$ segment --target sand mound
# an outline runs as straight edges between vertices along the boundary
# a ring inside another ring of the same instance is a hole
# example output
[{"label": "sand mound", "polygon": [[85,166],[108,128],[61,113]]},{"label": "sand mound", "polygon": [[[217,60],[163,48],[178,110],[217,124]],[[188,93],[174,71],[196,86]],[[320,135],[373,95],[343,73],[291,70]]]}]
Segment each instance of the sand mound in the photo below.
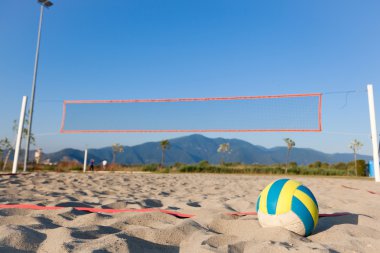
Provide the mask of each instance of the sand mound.
[{"label": "sand mound", "polygon": [[32,252],[37,250],[41,243],[46,239],[46,235],[37,231],[24,226],[14,225],[2,225],[0,228],[0,250],[5,252],[6,251],[18,250],[21,251],[28,251]]},{"label": "sand mound", "polygon": [[[315,232],[307,238],[301,237],[282,228],[265,229],[260,227],[256,216],[236,216],[226,215],[227,212],[244,211],[254,211],[257,197],[262,189],[276,177],[261,176],[178,174],[107,174],[90,173],[86,174],[74,173],[63,174],[55,173],[32,173],[27,175],[1,177],[2,204],[9,203],[18,203],[55,206],[62,206],[59,210],[0,209],[0,252],[227,252],[377,252],[380,247],[380,212],[378,208],[380,204],[380,195],[368,191],[380,193],[380,185],[366,180],[356,180],[325,178],[293,178],[304,183],[314,192],[319,203],[321,213],[350,212],[351,214],[339,217],[321,218]],[[182,219],[160,212],[133,212],[109,214],[105,213],[91,213],[74,209],[73,207],[87,207],[121,209],[161,208],[196,215],[192,218]]]}]

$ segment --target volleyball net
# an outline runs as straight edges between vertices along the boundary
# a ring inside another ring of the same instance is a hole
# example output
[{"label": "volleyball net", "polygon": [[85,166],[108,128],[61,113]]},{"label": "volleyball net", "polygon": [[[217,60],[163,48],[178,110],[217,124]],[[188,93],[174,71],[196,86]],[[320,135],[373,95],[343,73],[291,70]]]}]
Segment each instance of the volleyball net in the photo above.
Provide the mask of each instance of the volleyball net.
[{"label": "volleyball net", "polygon": [[63,104],[63,113],[60,133],[124,133],[185,132],[318,132],[322,130],[321,114],[322,98],[321,92],[311,94],[292,94],[284,95],[225,97],[157,99],[104,100],[65,100]]}]

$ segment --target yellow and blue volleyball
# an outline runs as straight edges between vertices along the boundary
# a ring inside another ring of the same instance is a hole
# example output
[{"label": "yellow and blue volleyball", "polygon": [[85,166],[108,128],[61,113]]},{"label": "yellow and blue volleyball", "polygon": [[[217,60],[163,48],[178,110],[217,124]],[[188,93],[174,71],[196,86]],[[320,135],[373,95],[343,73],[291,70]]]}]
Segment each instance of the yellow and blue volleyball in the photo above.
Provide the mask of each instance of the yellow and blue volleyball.
[{"label": "yellow and blue volleyball", "polygon": [[257,201],[256,208],[258,215],[258,219],[262,227],[275,227],[279,226],[303,236],[309,236],[313,231],[318,223],[319,211],[317,201],[312,192],[305,186],[295,180],[285,179],[279,179],[266,186],[259,196]]}]

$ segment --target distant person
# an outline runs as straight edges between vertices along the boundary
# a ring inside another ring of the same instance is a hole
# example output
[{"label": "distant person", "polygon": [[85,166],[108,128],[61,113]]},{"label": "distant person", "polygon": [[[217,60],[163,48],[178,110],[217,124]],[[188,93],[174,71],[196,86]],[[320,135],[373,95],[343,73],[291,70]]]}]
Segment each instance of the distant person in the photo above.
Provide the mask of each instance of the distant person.
[{"label": "distant person", "polygon": [[91,159],[90,162],[90,171],[94,171],[94,159]]},{"label": "distant person", "polygon": [[42,154],[42,150],[43,149],[39,148],[35,151],[34,156],[36,164],[39,164],[41,160]]},{"label": "distant person", "polygon": [[106,170],[107,161],[105,160],[104,159],[102,163],[103,167],[103,170]]}]

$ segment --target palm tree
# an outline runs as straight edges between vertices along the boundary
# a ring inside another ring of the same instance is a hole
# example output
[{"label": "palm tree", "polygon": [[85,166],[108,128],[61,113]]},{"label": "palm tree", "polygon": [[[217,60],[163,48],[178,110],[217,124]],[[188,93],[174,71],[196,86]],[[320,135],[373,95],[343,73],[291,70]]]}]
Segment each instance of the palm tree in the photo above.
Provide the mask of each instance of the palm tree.
[{"label": "palm tree", "polygon": [[[355,174],[357,177],[357,151],[364,145],[361,142],[356,139],[354,139],[349,146],[349,148],[353,150],[354,154],[355,168]],[[348,170],[347,173],[348,175]]]},{"label": "palm tree", "polygon": [[161,166],[164,166],[165,156],[165,151],[170,148],[170,144],[169,140],[165,139],[166,140],[162,140],[160,143],[161,148],[162,152],[161,162]]},{"label": "palm tree", "polygon": [[[220,144],[217,150],[218,154],[219,153],[225,154],[230,152],[231,151],[230,144],[228,143],[224,143]],[[224,162],[223,156],[222,155],[221,162],[219,163],[223,164]]]},{"label": "palm tree", "polygon": [[114,165],[116,161],[116,157],[117,153],[121,153],[125,151],[124,150],[123,146],[118,143],[116,143],[112,145],[113,154],[113,158],[112,162]]},{"label": "palm tree", "polygon": [[289,163],[289,159],[291,150],[295,145],[295,142],[293,140],[289,138],[285,138],[284,140],[287,145],[287,159],[285,173],[286,175],[287,173]]}]

